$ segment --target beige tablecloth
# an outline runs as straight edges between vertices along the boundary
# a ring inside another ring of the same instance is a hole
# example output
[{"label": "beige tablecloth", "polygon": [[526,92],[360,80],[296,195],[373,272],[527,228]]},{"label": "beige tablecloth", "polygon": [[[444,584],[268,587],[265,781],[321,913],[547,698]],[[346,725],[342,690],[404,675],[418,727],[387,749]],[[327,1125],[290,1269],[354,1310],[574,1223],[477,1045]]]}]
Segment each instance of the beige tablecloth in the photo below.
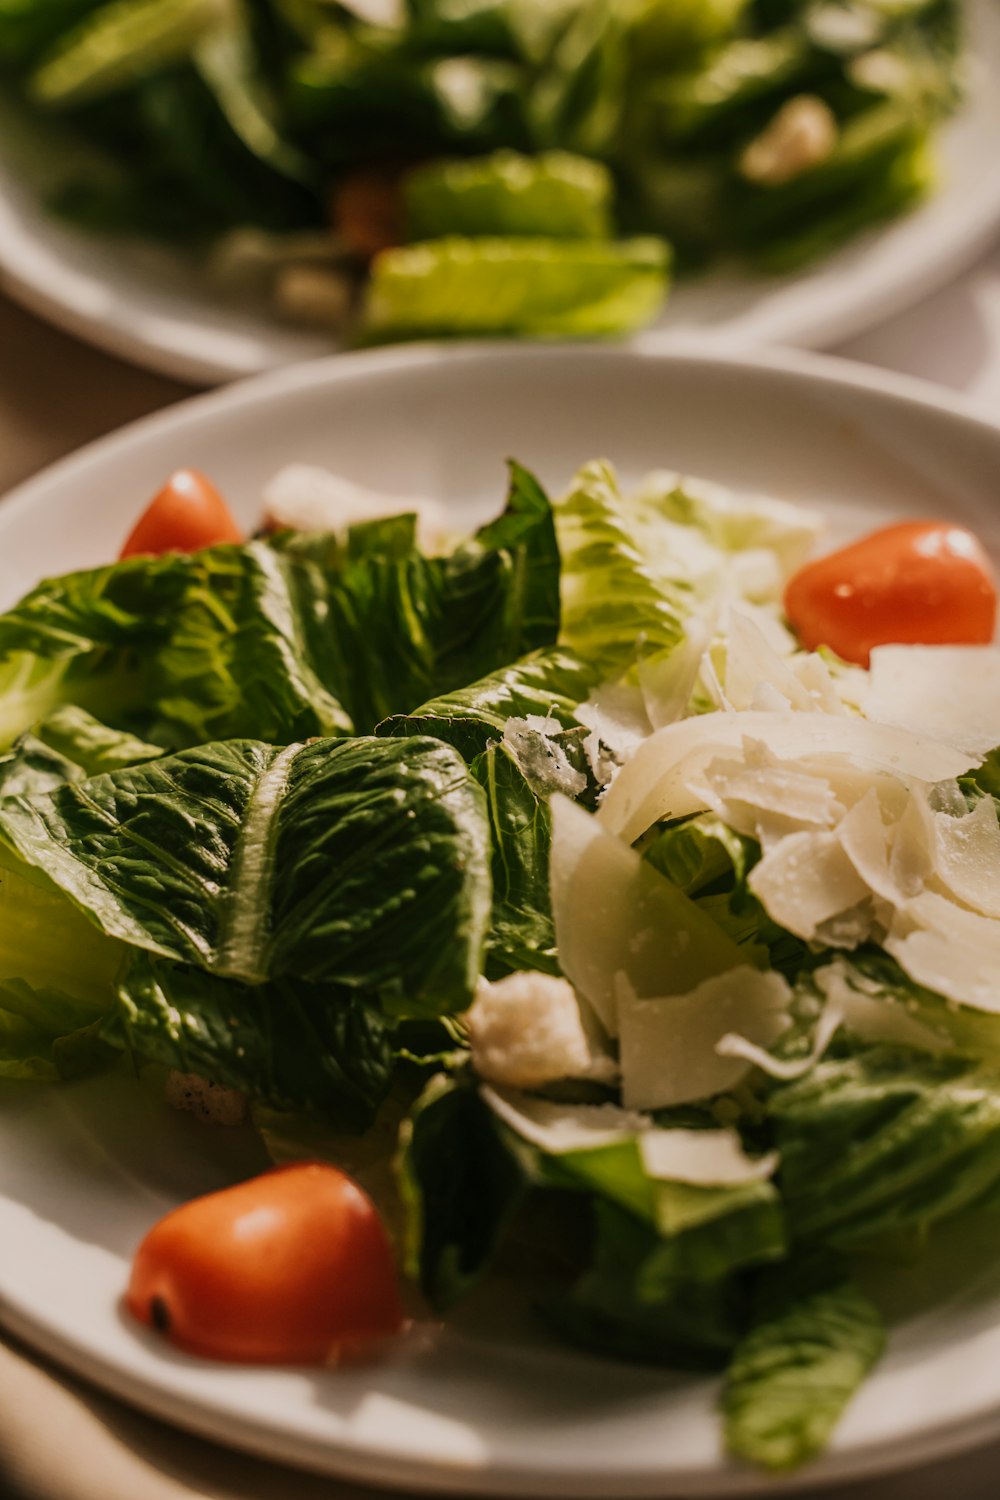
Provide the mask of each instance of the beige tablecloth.
[{"label": "beige tablecloth", "polygon": [[[138,1413],[72,1379],[13,1342],[0,1340],[0,1494],[15,1500],[254,1500],[361,1500],[373,1492],[295,1472],[240,1455],[179,1432]],[[128,367],[83,347],[13,308],[0,295],[0,494],[48,463],[85,442],[187,394],[180,385]],[[902,1476],[822,1492],[833,1500],[995,1500],[1000,1491],[1000,1444],[963,1459]]]}]

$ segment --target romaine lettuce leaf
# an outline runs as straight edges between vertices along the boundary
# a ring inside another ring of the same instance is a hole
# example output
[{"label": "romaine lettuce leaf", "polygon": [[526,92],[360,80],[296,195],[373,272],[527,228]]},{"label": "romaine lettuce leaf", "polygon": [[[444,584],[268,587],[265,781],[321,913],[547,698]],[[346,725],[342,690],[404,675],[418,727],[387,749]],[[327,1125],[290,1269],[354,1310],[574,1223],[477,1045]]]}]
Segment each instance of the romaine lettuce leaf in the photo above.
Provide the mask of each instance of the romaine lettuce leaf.
[{"label": "romaine lettuce leaf", "polygon": [[800,1241],[842,1249],[862,1248],[883,1239],[924,1233],[935,1224],[966,1210],[991,1206],[1000,1200],[1000,1074],[995,1067],[949,1054],[933,1056],[895,1045],[862,1045],[840,1036],[820,1062],[800,1080],[772,1088],[767,1106],[781,1160],[780,1185],[793,1235]]},{"label": "romaine lettuce leaf", "polygon": [[490,907],[489,834],[482,794],[454,750],[435,740],[358,739],[294,745],[283,750],[247,741],[216,744],[0,804],[0,839],[23,860],[26,881],[39,871],[107,934],[150,953],[252,986],[277,978],[336,984],[382,998],[388,1008],[400,1014],[433,1014],[467,1005],[477,980]]},{"label": "romaine lettuce leaf", "polygon": [[448,236],[498,236],[521,235],[576,239],[609,239],[612,233],[611,209],[614,187],[610,171],[600,163],[564,152],[552,152],[530,157],[505,150],[484,158],[430,163],[411,171],[404,184],[408,239],[419,240]]},{"label": "romaine lettuce leaf", "polygon": [[396,735],[428,734],[454,745],[468,762],[486,750],[490,743],[503,738],[505,727],[510,719],[527,719],[529,715],[553,720],[567,729],[579,728],[574,712],[595,684],[595,671],[567,648],[552,647],[532,654],[466,687],[436,698],[407,714],[390,717],[378,726],[378,733]]},{"label": "romaine lettuce leaf", "polygon": [[582,467],[568,492],[555,503],[556,525],[562,563],[561,584],[562,618],[560,640],[609,677],[619,674],[636,660],[641,651],[673,650],[683,638],[684,621],[695,601],[690,584],[675,569],[672,575],[655,569],[645,557],[637,523],[621,493],[611,465],[595,461]]},{"label": "romaine lettuce leaf", "polygon": [[35,989],[23,980],[0,981],[0,1078],[45,1082],[76,1077],[104,1066],[117,1054],[99,1035],[107,1011],[108,995],[97,1001],[85,1000],[54,988]]},{"label": "romaine lettuce leaf", "polygon": [[885,1330],[879,1311],[834,1259],[811,1256],[762,1274],[755,1289],[752,1326],[735,1350],[727,1372],[722,1404],[727,1449],[734,1455],[777,1471],[795,1468],[822,1451],[848,1403],[884,1350]]},{"label": "romaine lettuce leaf", "polygon": [[439,1076],[431,1081],[402,1130],[400,1139],[399,1180],[407,1216],[406,1267],[434,1308],[445,1310],[471,1289],[488,1268],[527,1190],[527,1177],[515,1153],[509,1150],[498,1134],[494,1117],[470,1079]]},{"label": "romaine lettuce leaf", "polygon": [[0,798],[47,792],[67,782],[82,780],[91,775],[158,758],[164,753],[160,747],[149,744],[126,732],[111,729],[82,709],[67,705],[56,710],[29,733],[22,736],[10,750],[0,755]]},{"label": "romaine lettuce leaf", "polygon": [[746,1317],[745,1291],[737,1281],[731,1278],[691,1283],[662,1275],[658,1262],[664,1243],[648,1225],[613,1203],[598,1198],[593,1207],[594,1237],[591,1263],[567,1293],[547,1303],[542,1314],[562,1336],[603,1355],[676,1368],[720,1368],[743,1331]]},{"label": "romaine lettuce leaf", "polygon": [[532,477],[514,465],[506,512],[449,557],[426,558],[414,547],[412,516],[353,528],[341,537],[288,537],[122,563],[43,582],[0,620],[0,744],[7,743],[67,702],[90,712],[118,730],[131,729],[171,749],[246,736],[275,743],[374,728],[380,720],[483,676],[554,640],[558,627],[558,553],[548,501]]},{"label": "romaine lettuce leaf", "polygon": [[363,1130],[371,1124],[389,1088],[395,1061],[391,1027],[377,1004],[358,992],[329,983],[282,978],[250,986],[186,965],[170,963],[145,952],[135,952],[118,988],[118,1009],[109,1033],[141,1058],[200,1075],[247,1093],[255,1102],[276,1110],[296,1111],[348,1130]]},{"label": "romaine lettuce leaf", "polygon": [[467,238],[454,236],[382,252],[373,263],[367,303],[366,328],[369,339],[412,338],[444,334],[594,337],[628,333],[651,323],[661,309],[668,287],[670,256],[665,241],[642,237],[622,242],[489,237]]}]

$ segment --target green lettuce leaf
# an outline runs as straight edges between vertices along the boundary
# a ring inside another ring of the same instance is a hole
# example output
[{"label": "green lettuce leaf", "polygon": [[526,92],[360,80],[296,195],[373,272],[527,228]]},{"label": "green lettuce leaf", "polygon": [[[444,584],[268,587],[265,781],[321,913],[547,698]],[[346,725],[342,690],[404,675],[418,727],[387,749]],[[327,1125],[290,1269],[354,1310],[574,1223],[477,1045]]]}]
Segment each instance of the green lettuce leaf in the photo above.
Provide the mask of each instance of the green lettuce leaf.
[{"label": "green lettuce leaf", "polygon": [[700,1369],[721,1367],[742,1333],[746,1317],[745,1291],[733,1278],[690,1283],[662,1273],[659,1260],[664,1244],[653,1229],[617,1205],[599,1198],[593,1206],[594,1236],[591,1262],[569,1292],[549,1302],[543,1316],[559,1333],[585,1348],[607,1356],[662,1366]]},{"label": "green lettuce leaf", "polygon": [[141,1058],[200,1075],[247,1093],[255,1102],[278,1111],[296,1111],[342,1128],[359,1131],[370,1126],[389,1088],[395,1060],[391,1028],[378,1005],[361,994],[328,982],[311,983],[296,979],[276,979],[260,985],[246,985],[138,951],[131,960],[118,987],[118,1009],[110,1033]]},{"label": "green lettuce leaf", "polygon": [[407,1217],[406,1267],[434,1308],[444,1310],[461,1298],[486,1272],[523,1199],[528,1184],[518,1157],[501,1140],[492,1114],[469,1079],[434,1078],[417,1103],[400,1136],[399,1181]]},{"label": "green lettuce leaf", "polygon": [[68,705],[56,710],[30,733],[22,736],[11,749],[0,756],[0,797],[32,795],[49,791],[67,782],[83,780],[88,776],[158,758],[164,753],[160,747],[149,744],[126,732],[111,729],[82,709]]},{"label": "green lettuce leaf", "polygon": [[968,1210],[988,1208],[1000,1201],[1000,1075],[995,1066],[948,1054],[935,1056],[898,1046],[860,1044],[841,1035],[819,1063],[800,1080],[774,1087],[766,1104],[781,1157],[780,1184],[793,1235],[800,1241],[848,1250],[887,1240],[920,1237],[936,1224]]},{"label": "green lettuce leaf", "polygon": [[562,625],[559,640],[610,677],[633,663],[643,647],[651,652],[674,649],[684,637],[684,621],[695,602],[692,588],[675,567],[671,573],[657,568],[645,556],[640,526],[620,491],[615,472],[609,464],[596,461],[582,467],[569,490],[554,506],[562,565],[561,582]]},{"label": "green lettuce leaf", "polygon": [[388,718],[378,728],[378,734],[405,735],[428,734],[454,745],[468,762],[486,750],[490,743],[502,738],[509,719],[526,719],[529,715],[550,718],[567,729],[579,728],[574,712],[596,683],[595,671],[571,651],[554,646],[532,654],[466,687],[434,699],[408,714]]},{"label": "green lettuce leaf", "polygon": [[614,187],[610,171],[597,162],[563,152],[552,152],[530,157],[505,150],[484,158],[429,163],[412,171],[405,180],[404,193],[409,240],[419,240],[450,236],[501,236],[522,235],[560,239],[608,239],[612,236],[611,209]]},{"label": "green lettuce leaf", "polygon": [[365,324],[369,337],[383,339],[459,334],[589,337],[623,334],[645,326],[659,314],[668,289],[669,253],[664,241],[644,237],[623,242],[554,240],[550,238],[451,237],[382,252],[373,263]]},{"label": "green lettuce leaf", "polygon": [[28,866],[38,870],[107,934],[153,954],[253,986],[284,978],[336,984],[381,997],[389,1008],[402,1014],[433,1014],[467,1005],[477,980],[490,903],[488,827],[481,793],[454,750],[435,740],[358,739],[276,749],[249,741],[213,745],[0,804],[0,838]]},{"label": "green lettuce leaf", "polygon": [[811,1257],[763,1274],[755,1290],[752,1326],[735,1350],[728,1369],[722,1403],[727,1449],[734,1455],[778,1472],[795,1468],[823,1451],[844,1409],[883,1351],[886,1331],[876,1308],[835,1261]]}]

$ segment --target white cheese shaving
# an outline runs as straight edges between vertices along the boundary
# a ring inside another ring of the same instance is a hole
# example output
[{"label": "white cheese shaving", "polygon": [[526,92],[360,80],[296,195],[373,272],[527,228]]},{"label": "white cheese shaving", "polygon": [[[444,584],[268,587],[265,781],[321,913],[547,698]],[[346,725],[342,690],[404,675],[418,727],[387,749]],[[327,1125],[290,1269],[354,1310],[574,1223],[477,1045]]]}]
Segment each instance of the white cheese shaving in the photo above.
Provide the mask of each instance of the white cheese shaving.
[{"label": "white cheese shaving", "polygon": [[993,799],[984,796],[972,811],[958,817],[942,812],[931,813],[933,836],[933,868],[936,881],[960,903],[986,916],[1000,919],[1000,824]]},{"label": "white cheese shaving", "polygon": [[751,1065],[741,1058],[720,1055],[716,1047],[723,1037],[737,1031],[759,1045],[772,1046],[787,1024],[790,989],[781,975],[743,965],[704,981],[688,993],[653,999],[637,999],[626,980],[618,979],[618,1019],[623,1102],[630,1109],[658,1109],[701,1100],[734,1088],[746,1075]]},{"label": "white cheese shaving", "polygon": [[925,891],[908,902],[896,914],[884,947],[916,983],[962,1005],[993,1014],[1000,1014],[1000,922],[965,909],[935,892]]},{"label": "white cheese shaving", "polygon": [[908,1011],[905,1004],[884,993],[879,986],[839,959],[815,972],[814,981],[828,1002],[825,1014],[836,1014],[839,1020],[865,1042],[879,1042],[912,1047],[931,1052],[939,1052],[947,1045],[942,1037]]},{"label": "white cheese shaving", "polygon": [[736,1187],[767,1180],[775,1173],[780,1159],[776,1151],[754,1159],[747,1155],[736,1130],[652,1129],[639,1136],[639,1149],[646,1175],[658,1180],[677,1181],[696,1186]]},{"label": "white cheese shaving", "polygon": [[873,721],[898,726],[954,745],[978,755],[1000,746],[1000,649],[994,646],[937,646],[885,645],[872,649],[868,690],[863,702],[864,714]]},{"label": "white cheese shaving", "polygon": [[726,750],[739,750],[746,740],[760,742],[782,759],[807,761],[822,770],[820,756],[840,755],[854,768],[887,773],[905,782],[933,783],[957,777],[979,762],[976,756],[904,730],[853,717],[789,711],[785,713],[713,713],[686,719],[658,731],[636,749],[609,789],[598,815],[605,827],[630,843],[661,818],[674,818],[705,810],[704,794],[697,791],[697,781],[710,761]]},{"label": "white cheese shaving", "polygon": [[537,1098],[512,1090],[482,1085],[481,1096],[498,1117],[517,1134],[546,1153],[555,1155],[596,1149],[631,1139],[652,1125],[650,1117],[610,1104],[597,1105],[565,1104]]},{"label": "white cheese shaving", "polygon": [[686,993],[702,979],[741,962],[740,949],[634,850],[603,828],[597,818],[558,795],[551,800],[552,836],[550,871],[553,913],[561,967],[578,992],[590,1003],[608,1034],[617,1034],[616,976],[623,973],[638,996]]},{"label": "white cheese shaving", "polygon": [[747,710],[758,706],[758,696],[762,687],[769,689],[771,694],[778,694],[786,707],[802,712],[818,711],[818,705],[789,663],[774,650],[757,621],[742,610],[734,608],[729,611],[726,635],[727,647],[725,678],[725,696],[735,710]]},{"label": "white cheese shaving", "polygon": [[406,514],[416,514],[418,543],[426,552],[440,551],[446,543],[448,531],[445,509],[440,502],[424,497],[390,495],[375,491],[317,466],[295,464],[283,468],[264,486],[264,526],[273,529],[288,527],[300,530],[339,532],[355,524]]},{"label": "white cheese shaving", "polygon": [[869,888],[852,863],[834,832],[797,832],[782,840],[770,849],[750,873],[747,883],[773,920],[805,940],[814,940],[821,925],[863,902],[869,894]]}]

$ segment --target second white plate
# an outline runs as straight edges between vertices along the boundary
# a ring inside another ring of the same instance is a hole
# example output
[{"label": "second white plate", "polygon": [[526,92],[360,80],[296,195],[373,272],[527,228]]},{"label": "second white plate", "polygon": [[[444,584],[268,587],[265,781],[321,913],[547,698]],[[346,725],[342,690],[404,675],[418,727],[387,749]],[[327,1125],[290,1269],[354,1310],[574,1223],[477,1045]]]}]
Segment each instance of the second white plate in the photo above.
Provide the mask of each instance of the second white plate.
[{"label": "second white plate", "polygon": [[[729,271],[679,286],[660,325],[664,336],[719,335],[746,343],[827,347],[851,338],[944,285],[987,246],[1000,224],[1000,9],[990,0],[970,0],[970,88],[964,108],[942,135],[943,187],[916,212],[864,237],[799,274],[767,279]],[[0,116],[0,285],[23,304],[60,327],[115,354],[177,378],[211,385],[331,352],[331,340],[320,334],[298,331],[251,307],[228,303],[200,279],[192,265],[161,250],[86,235],[53,219],[45,210],[39,190],[52,166],[47,157]]]}]

